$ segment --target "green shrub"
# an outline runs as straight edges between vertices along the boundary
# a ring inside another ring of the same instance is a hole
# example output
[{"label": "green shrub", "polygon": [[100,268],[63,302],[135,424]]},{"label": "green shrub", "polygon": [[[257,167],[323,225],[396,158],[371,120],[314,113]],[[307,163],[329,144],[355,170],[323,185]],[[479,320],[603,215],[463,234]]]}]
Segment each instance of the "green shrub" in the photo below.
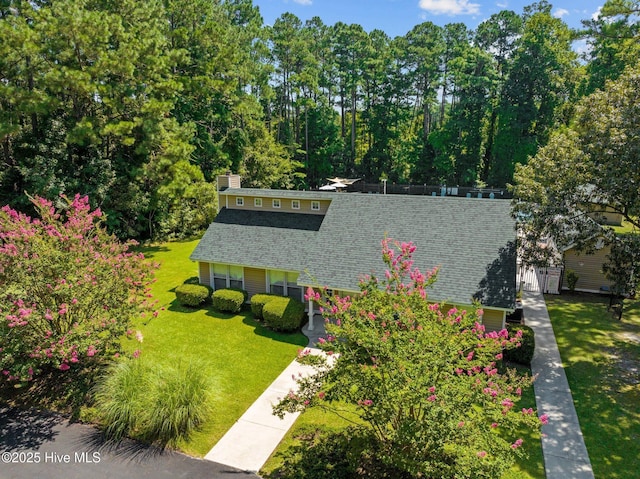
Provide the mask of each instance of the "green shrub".
[{"label": "green shrub", "polygon": [[209,297],[211,293],[210,288],[204,285],[196,284],[183,284],[175,288],[176,297],[179,303],[184,306],[196,307],[204,303]]},{"label": "green shrub", "polygon": [[107,439],[118,441],[127,436],[141,439],[164,446],[174,444],[179,440],[186,439],[201,425],[209,411],[208,401],[209,387],[208,380],[203,367],[191,364],[186,368],[159,368],[150,366],[139,360],[128,360],[115,364],[97,383],[93,390],[94,394],[95,409],[100,420],[105,425],[104,432]]},{"label": "green shrub", "polygon": [[574,271],[569,269],[565,271],[565,276],[569,290],[574,293],[576,285],[579,279],[579,275]]},{"label": "green shrub", "polygon": [[404,478],[401,472],[390,467],[384,467],[376,456],[372,442],[363,429],[349,428],[344,431],[336,432],[319,429],[311,429],[303,432],[300,443],[292,446],[282,453],[282,463],[269,477],[305,479],[348,479],[356,477],[392,477],[398,479]]},{"label": "green shrub", "polygon": [[236,291],[242,293],[243,297],[243,301],[245,304],[248,300],[248,298],[249,296],[247,291],[240,288],[227,288],[232,291]]},{"label": "green shrub", "polygon": [[242,290],[230,289],[222,289],[214,291],[212,298],[214,308],[219,311],[224,312],[236,313],[240,311],[245,300],[245,295]]},{"label": "green shrub", "polygon": [[522,331],[521,346],[516,348],[505,350],[503,356],[504,360],[530,366],[534,354],[535,344],[534,331],[529,327],[524,325],[508,324],[507,326],[510,336],[517,334],[518,330]]},{"label": "green shrub", "polygon": [[303,303],[293,298],[281,297],[276,297],[264,305],[262,312],[265,322],[270,328],[276,331],[281,331],[290,332],[299,329],[302,324],[305,312]]},{"label": "green shrub", "polygon": [[251,301],[251,310],[253,314],[255,319],[259,320],[263,319],[263,309],[264,305],[274,299],[280,297],[275,295],[267,293],[261,294],[256,294],[252,296]]}]

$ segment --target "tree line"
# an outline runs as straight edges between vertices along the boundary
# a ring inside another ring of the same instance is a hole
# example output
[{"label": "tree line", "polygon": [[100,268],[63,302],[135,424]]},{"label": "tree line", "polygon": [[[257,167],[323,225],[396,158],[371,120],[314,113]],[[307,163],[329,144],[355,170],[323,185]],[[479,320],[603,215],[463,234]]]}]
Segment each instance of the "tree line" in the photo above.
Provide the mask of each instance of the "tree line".
[{"label": "tree line", "polygon": [[[88,194],[93,204],[107,213],[107,227],[120,237],[144,238],[193,235],[216,215],[214,176],[225,171],[240,172],[245,186],[289,188],[317,187],[329,176],[356,176],[374,182],[384,178],[396,182],[502,187],[511,182],[516,164],[524,164],[550,139],[551,132],[571,122],[576,102],[620,75],[626,66],[637,61],[637,48],[616,33],[636,29],[637,0],[610,0],[599,19],[587,21],[583,30],[575,31],[551,14],[552,5],[545,1],[534,3],[519,13],[506,10],[492,16],[473,30],[458,22],[440,27],[428,21],[415,26],[407,35],[391,38],[379,29],[367,32],[358,24],[325,25],[318,16],[305,22],[287,12],[267,27],[252,0],[54,0],[1,0],[0,13],[0,201],[26,211],[30,204],[25,192],[54,199],[61,194]],[[581,59],[571,45],[581,37],[591,46]]]}]

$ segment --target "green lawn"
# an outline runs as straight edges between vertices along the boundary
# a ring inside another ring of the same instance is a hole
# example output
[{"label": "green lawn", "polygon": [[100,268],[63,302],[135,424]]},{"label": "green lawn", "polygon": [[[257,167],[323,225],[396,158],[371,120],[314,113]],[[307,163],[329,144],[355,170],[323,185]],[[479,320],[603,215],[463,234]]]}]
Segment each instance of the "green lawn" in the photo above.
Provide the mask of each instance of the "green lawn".
[{"label": "green lawn", "polygon": [[621,226],[613,226],[613,229],[616,233],[621,234],[625,234],[634,232],[636,229],[633,224],[632,224],[625,220],[623,220]]},{"label": "green lawn", "polygon": [[172,289],[197,273],[197,266],[188,259],[198,241],[189,241],[164,244],[141,249],[145,256],[161,264],[153,290],[154,296],[165,309],[155,318],[147,317],[134,327],[145,335],[142,345],[134,339],[126,340],[126,348],[130,351],[140,349],[145,359],[162,364],[184,364],[196,359],[203,362],[211,379],[213,391],[213,411],[200,432],[196,433],[189,442],[179,446],[187,453],[199,456],[205,455],[243,413],[296,356],[298,350],[307,344],[307,339],[301,334],[278,334],[266,329],[254,321],[250,311],[235,315],[227,315],[214,312],[210,307],[194,310],[178,306]]},{"label": "green lawn", "polygon": [[637,477],[640,469],[640,378],[638,373],[640,365],[640,301],[626,301],[622,321],[615,320],[607,310],[607,299],[595,296],[566,294],[559,296],[546,296],[547,305],[578,415],[595,476],[599,478],[621,478]]}]

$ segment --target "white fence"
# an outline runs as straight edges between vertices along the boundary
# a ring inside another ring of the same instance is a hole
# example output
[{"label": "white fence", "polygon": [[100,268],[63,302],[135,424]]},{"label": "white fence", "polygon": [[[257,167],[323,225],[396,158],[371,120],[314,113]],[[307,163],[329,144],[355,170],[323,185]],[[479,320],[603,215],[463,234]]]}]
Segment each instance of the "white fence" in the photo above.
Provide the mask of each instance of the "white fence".
[{"label": "white fence", "polygon": [[557,267],[538,268],[519,264],[518,267],[517,280],[524,291],[537,292],[541,292],[549,294],[559,294],[561,286],[563,268]]}]

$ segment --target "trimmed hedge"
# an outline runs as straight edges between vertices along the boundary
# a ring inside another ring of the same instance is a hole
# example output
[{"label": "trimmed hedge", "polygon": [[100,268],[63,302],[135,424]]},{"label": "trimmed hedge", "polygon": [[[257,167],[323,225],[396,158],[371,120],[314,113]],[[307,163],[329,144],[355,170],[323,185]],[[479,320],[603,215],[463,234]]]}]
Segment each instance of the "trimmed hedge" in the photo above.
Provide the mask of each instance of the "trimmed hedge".
[{"label": "trimmed hedge", "polygon": [[240,311],[245,301],[245,299],[248,295],[245,291],[234,289],[223,289],[214,291],[212,298],[214,308],[219,311],[224,312],[236,313]]},{"label": "trimmed hedge", "polygon": [[210,288],[204,285],[186,283],[188,284],[182,284],[175,288],[176,297],[179,303],[184,306],[197,307],[206,301],[210,296],[211,292]]},{"label": "trimmed hedge", "polygon": [[510,337],[516,334],[518,330],[522,331],[521,346],[516,348],[505,350],[503,356],[504,360],[528,366],[530,366],[534,354],[535,342],[534,331],[529,327],[524,325],[508,324],[507,329]]},{"label": "trimmed hedge", "polygon": [[274,294],[264,293],[260,293],[252,296],[250,306],[255,319],[259,320],[263,319],[263,309],[264,305],[276,298],[280,297]]},{"label": "trimmed hedge", "polygon": [[283,297],[275,297],[263,306],[262,313],[264,319],[267,326],[276,331],[291,332],[300,328],[305,314],[305,308],[303,303],[293,298]]},{"label": "trimmed hedge", "polygon": [[242,293],[243,297],[243,302],[247,302],[249,295],[247,291],[240,288],[227,288],[228,290],[235,291]]}]

